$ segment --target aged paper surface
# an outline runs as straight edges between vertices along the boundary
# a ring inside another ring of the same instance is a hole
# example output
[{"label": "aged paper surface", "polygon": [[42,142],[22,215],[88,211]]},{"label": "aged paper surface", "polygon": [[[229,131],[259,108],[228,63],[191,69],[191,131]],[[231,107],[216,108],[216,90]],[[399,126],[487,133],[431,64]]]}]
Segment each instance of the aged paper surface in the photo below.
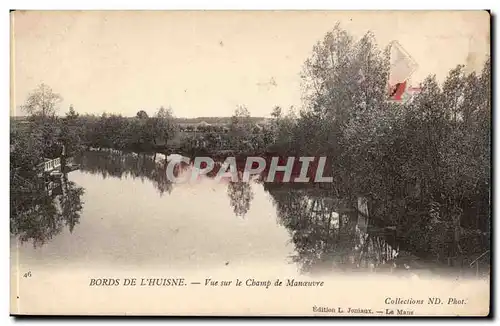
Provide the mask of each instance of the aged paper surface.
[{"label": "aged paper surface", "polygon": [[485,11],[223,11],[15,11],[11,13],[11,146],[10,151],[11,231],[11,314],[314,316],[487,316],[490,310],[490,131],[491,125],[490,60],[490,14]]}]

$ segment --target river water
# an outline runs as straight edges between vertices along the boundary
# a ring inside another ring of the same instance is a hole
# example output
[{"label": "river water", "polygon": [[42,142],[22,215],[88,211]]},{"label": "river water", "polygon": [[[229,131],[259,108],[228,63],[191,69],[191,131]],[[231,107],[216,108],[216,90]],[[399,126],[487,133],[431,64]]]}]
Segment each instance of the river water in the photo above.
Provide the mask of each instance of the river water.
[{"label": "river water", "polygon": [[[442,267],[406,253],[407,259],[401,259],[402,253],[397,243],[386,232],[370,227],[370,221],[344,209],[344,202],[328,193],[314,188],[287,188],[283,185],[264,184],[257,181],[246,183],[219,182],[210,177],[203,177],[195,182],[172,184],[165,176],[165,157],[130,153],[90,151],[75,159],[81,168],[66,175],[60,191],[52,195],[57,203],[42,210],[43,223],[19,226],[19,237],[11,237],[11,270],[20,278],[37,278],[45,274],[43,282],[24,286],[31,295],[32,306],[44,299],[33,294],[34,288],[48,292],[56,281],[47,279],[55,275],[66,282],[83,277],[113,277],[112,273],[145,271],[181,275],[199,275],[200,282],[211,275],[268,275],[321,277],[335,275],[377,274],[385,277],[432,278],[460,275],[462,271]],[[62,300],[74,300],[75,294],[65,293],[52,303],[55,310]],[[34,275],[26,277],[28,271]]]}]

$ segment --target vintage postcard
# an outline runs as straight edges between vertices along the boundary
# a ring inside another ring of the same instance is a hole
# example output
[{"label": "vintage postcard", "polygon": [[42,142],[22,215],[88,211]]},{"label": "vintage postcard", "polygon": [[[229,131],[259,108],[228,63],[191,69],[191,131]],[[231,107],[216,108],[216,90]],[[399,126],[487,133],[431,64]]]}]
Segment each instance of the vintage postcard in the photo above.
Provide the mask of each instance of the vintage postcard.
[{"label": "vintage postcard", "polygon": [[487,316],[490,312],[491,204],[491,100],[490,15],[489,11],[11,11],[10,214],[11,315],[300,316],[344,317],[349,316]]}]

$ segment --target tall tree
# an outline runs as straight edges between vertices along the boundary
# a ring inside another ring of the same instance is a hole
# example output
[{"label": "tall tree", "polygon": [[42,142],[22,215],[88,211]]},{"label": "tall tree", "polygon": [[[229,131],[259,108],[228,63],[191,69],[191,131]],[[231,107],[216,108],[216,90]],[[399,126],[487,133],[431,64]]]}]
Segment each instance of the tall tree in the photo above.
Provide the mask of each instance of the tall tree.
[{"label": "tall tree", "polygon": [[82,126],[79,119],[79,115],[74,109],[73,105],[70,105],[69,110],[66,115],[62,120],[60,134],[60,141],[65,147],[66,155],[73,155],[76,150],[81,146],[83,131]]},{"label": "tall tree", "polygon": [[[357,41],[337,24],[323,39],[314,46],[312,56],[306,60],[303,68],[302,79],[304,91],[305,109],[302,113],[301,131],[308,134],[308,139],[314,139],[314,142],[307,142],[307,147],[300,150],[321,154],[333,153],[340,158],[346,146],[342,143],[343,133],[351,121],[355,119],[368,119],[359,117],[368,111],[375,112],[382,112],[387,106],[386,95],[389,66],[388,55],[377,48],[376,42],[373,34],[369,32]],[[299,143],[306,143],[306,139],[300,138]]]},{"label": "tall tree", "polygon": [[149,117],[147,113],[143,110],[141,110],[137,112],[136,117],[140,119],[147,119]]},{"label": "tall tree", "polygon": [[62,97],[58,94],[53,92],[53,91],[48,85],[41,83],[34,91],[29,94],[25,104],[21,106],[21,109],[30,115],[45,117],[50,116],[54,116],[57,112],[59,108],[58,105],[62,101]]},{"label": "tall tree", "polygon": [[244,150],[247,142],[251,133],[251,129],[250,114],[246,106],[238,105],[231,119],[230,131],[232,138],[232,146],[238,150]]},{"label": "tall tree", "polygon": [[153,126],[152,130],[154,134],[154,140],[156,143],[156,139],[160,139],[166,143],[169,139],[174,138],[176,130],[176,125],[174,120],[173,113],[171,108],[165,109],[162,105],[158,110],[154,117],[152,122]]}]

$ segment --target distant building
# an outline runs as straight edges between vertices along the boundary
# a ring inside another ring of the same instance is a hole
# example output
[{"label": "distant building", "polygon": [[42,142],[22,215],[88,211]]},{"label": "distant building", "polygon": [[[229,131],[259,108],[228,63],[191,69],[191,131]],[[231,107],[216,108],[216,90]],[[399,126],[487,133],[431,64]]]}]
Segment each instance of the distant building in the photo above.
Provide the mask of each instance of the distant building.
[{"label": "distant building", "polygon": [[198,123],[197,126],[200,127],[200,126],[203,127],[210,126],[210,124],[204,121],[202,121]]}]

